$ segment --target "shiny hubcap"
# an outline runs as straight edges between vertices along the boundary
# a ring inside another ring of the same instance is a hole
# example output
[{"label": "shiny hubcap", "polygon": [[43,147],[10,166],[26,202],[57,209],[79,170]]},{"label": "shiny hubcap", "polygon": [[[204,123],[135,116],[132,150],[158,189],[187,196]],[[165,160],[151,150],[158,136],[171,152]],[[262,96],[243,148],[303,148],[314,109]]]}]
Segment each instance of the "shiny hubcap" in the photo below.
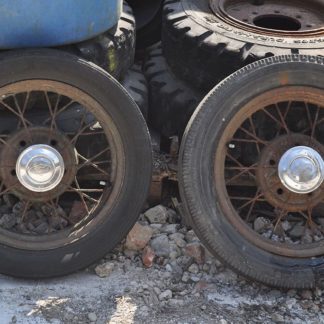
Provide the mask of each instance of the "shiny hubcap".
[{"label": "shiny hubcap", "polygon": [[41,144],[43,145],[33,145],[24,150],[20,155],[17,161],[16,168],[16,172],[18,179],[23,186],[32,191],[37,192],[43,192],[50,191],[58,185],[62,179],[64,174],[64,162],[62,156],[57,150],[50,146]]},{"label": "shiny hubcap", "polygon": [[289,149],[280,160],[278,167],[278,171],[281,182],[290,191],[301,194],[306,194],[315,191],[323,183],[324,177],[324,162],[321,156],[312,148],[304,146],[300,146]]}]

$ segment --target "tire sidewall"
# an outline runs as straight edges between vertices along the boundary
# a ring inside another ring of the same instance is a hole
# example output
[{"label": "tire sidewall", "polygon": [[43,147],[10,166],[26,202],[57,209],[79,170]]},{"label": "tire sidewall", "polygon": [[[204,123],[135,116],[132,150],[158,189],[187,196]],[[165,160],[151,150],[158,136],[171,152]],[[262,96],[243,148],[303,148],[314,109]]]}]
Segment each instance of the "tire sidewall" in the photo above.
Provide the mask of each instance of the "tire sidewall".
[{"label": "tire sidewall", "polygon": [[316,281],[320,281],[324,273],[322,267],[324,263],[323,257],[305,259],[287,258],[267,252],[255,246],[239,234],[227,220],[222,212],[215,190],[214,175],[214,159],[218,143],[227,124],[240,108],[250,101],[256,94],[280,87],[280,75],[287,72],[290,85],[311,85],[317,88],[324,82],[324,67],[314,64],[291,63],[285,65],[275,64],[269,59],[270,65],[266,67],[266,61],[260,62],[243,69],[223,82],[220,86],[213,90],[201,104],[192,118],[187,128],[181,150],[180,176],[181,182],[181,194],[187,210],[191,217],[192,224],[201,240],[205,243],[209,250],[236,270],[246,276],[274,286],[289,287],[312,287]]},{"label": "tire sidewall", "polygon": [[6,246],[0,245],[0,257],[2,261],[0,267],[0,272],[21,277],[49,277],[69,273],[84,267],[101,257],[116,245],[127,233],[136,220],[147,195],[151,178],[151,152],[150,141],[146,124],[137,106],[122,87],[104,71],[97,67],[68,54],[53,50],[32,50],[21,52],[10,52],[0,57],[1,78],[0,86],[23,80],[34,79],[54,80],[72,85],[85,92],[96,100],[106,111],[113,121],[118,131],[123,147],[125,169],[123,183],[113,206],[104,206],[100,212],[107,215],[99,226],[90,233],[76,242],[60,248],[44,251],[36,251],[20,250]]}]

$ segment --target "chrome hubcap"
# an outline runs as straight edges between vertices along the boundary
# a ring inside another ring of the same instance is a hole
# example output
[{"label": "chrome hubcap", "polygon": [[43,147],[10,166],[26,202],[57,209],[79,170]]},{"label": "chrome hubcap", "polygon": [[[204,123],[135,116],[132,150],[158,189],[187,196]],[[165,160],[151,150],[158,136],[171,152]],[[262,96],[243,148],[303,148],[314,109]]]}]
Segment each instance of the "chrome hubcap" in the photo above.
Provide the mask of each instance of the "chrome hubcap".
[{"label": "chrome hubcap", "polygon": [[324,177],[324,162],[320,154],[310,147],[302,146],[298,146],[288,150],[281,158],[278,167],[278,171],[281,182],[286,188],[295,193],[304,194],[310,193],[316,190],[323,183]]},{"label": "chrome hubcap", "polygon": [[44,192],[52,190],[59,184],[63,177],[64,173],[64,162],[62,156],[57,150],[50,146],[42,144],[37,145],[33,145],[25,149],[20,155],[16,164],[16,174],[21,184],[28,189],[35,192]]}]

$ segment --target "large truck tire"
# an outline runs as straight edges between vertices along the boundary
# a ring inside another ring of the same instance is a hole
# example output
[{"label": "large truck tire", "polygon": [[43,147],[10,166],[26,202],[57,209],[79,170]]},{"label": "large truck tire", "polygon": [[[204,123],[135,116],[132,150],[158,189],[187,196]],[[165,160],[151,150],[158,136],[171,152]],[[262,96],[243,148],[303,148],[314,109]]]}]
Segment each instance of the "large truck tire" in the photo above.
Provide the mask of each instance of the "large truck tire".
[{"label": "large truck tire", "polygon": [[323,2],[315,0],[308,1],[306,6],[304,1],[253,0],[249,1],[217,0],[166,0],[164,6],[162,42],[164,53],[170,66],[179,77],[189,82],[194,86],[208,91],[220,81],[243,66],[266,57],[277,55],[302,54],[323,55],[324,43],[324,6]]},{"label": "large truck tire", "polygon": [[251,279],[273,286],[285,288],[311,288],[324,285],[324,206],[323,202],[324,156],[324,62],[322,57],[294,55],[268,58],[249,65],[227,78],[209,93],[196,110],[189,123],[183,139],[180,154],[179,171],[180,190],[185,209],[196,234],[213,254],[237,272]]},{"label": "large truck tire", "polygon": [[169,137],[183,134],[185,128],[193,112],[204,95],[197,91],[184,82],[180,80],[173,74],[164,57],[162,52],[161,43],[150,48],[144,67],[144,72],[148,81],[149,87],[149,125],[166,137]]}]

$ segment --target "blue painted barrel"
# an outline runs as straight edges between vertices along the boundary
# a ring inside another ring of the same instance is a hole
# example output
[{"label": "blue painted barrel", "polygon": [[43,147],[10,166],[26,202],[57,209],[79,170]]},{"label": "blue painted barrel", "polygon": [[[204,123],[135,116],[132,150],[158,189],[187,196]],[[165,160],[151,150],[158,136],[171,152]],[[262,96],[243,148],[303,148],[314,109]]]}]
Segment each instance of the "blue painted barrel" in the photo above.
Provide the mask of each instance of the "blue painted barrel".
[{"label": "blue painted barrel", "polygon": [[93,37],[115,26],[121,14],[122,0],[0,0],[0,48],[2,49],[57,46],[79,42]]}]

